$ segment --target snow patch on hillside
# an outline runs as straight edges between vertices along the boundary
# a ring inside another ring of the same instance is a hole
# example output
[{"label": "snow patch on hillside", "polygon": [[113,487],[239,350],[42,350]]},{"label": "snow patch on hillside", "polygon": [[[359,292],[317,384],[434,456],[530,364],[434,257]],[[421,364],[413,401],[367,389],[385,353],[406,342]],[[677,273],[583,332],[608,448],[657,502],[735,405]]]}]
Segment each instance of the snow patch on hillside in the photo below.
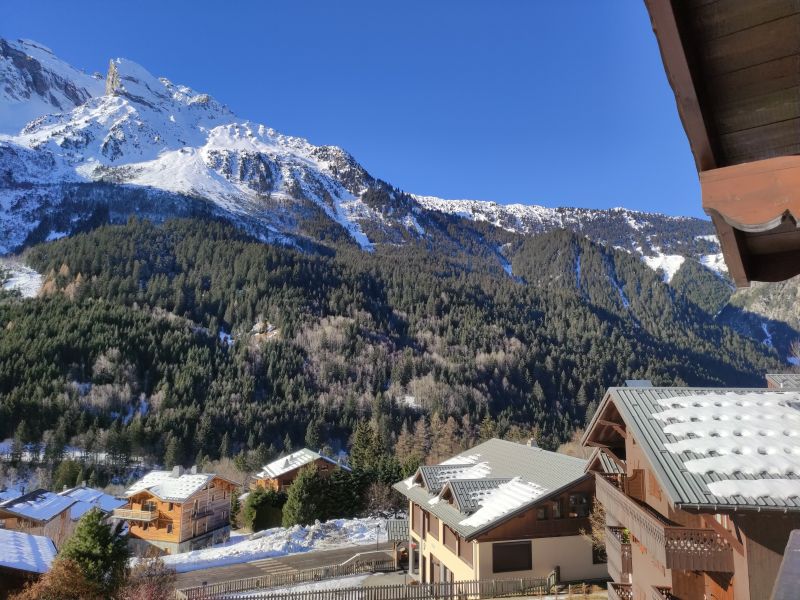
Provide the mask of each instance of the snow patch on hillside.
[{"label": "snow patch on hillside", "polygon": [[16,261],[0,261],[0,277],[4,271],[9,275],[5,280],[1,282],[3,290],[14,290],[19,291],[22,296],[26,298],[36,297],[41,289],[43,283],[43,279],[42,275],[30,268]]},{"label": "snow patch on hillside", "polygon": [[680,255],[667,255],[659,253],[655,256],[644,256],[643,261],[653,270],[661,273],[665,283],[669,283],[685,261],[685,257]]},{"label": "snow patch on hillside", "polygon": [[728,268],[722,253],[719,253],[704,255],[700,258],[700,263],[707,268],[719,274],[728,274]]}]

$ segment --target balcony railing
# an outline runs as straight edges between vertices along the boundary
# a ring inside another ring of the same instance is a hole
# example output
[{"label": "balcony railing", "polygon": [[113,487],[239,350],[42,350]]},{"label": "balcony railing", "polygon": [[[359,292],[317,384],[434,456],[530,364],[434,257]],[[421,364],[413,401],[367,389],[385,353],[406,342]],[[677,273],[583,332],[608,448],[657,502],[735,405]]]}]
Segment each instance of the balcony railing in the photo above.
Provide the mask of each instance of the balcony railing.
[{"label": "balcony railing", "polygon": [[631,544],[625,540],[624,529],[620,527],[606,527],[605,535],[608,571],[613,580],[620,583],[631,583],[632,563]]},{"label": "balcony railing", "polygon": [[672,569],[704,571],[733,572],[733,549],[715,530],[673,526],[647,507],[630,498],[614,484],[601,475],[597,475],[596,494],[606,511],[619,523],[623,523],[637,540],[646,547],[649,553],[666,567]]},{"label": "balcony railing", "polygon": [[670,587],[656,586],[652,586],[650,589],[650,594],[647,600],[679,600],[678,597],[673,595]]},{"label": "balcony railing", "polygon": [[608,584],[608,600],[633,600],[633,595],[631,584],[613,583],[614,582]]},{"label": "balcony railing", "polygon": [[150,522],[156,520],[158,513],[154,510],[143,510],[121,509],[115,509],[113,512],[113,517],[118,519],[130,521]]}]

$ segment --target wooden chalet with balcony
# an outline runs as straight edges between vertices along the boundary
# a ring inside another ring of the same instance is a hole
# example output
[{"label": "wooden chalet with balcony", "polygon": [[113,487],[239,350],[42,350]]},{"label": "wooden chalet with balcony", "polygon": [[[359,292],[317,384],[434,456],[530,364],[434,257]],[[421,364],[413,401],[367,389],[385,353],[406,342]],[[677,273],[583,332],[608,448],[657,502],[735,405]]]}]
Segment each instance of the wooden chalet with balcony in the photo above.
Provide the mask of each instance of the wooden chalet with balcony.
[{"label": "wooden chalet with balcony", "polygon": [[770,596],[791,530],[800,527],[800,392],[762,389],[658,388],[609,388],[583,438],[584,445],[596,449],[587,467],[595,478],[597,499],[605,509],[607,526],[605,534],[609,572],[613,580],[609,588],[609,598],[693,600],[707,598],[718,600],[759,600]]},{"label": "wooden chalet with balcony", "polygon": [[230,534],[230,512],[231,498],[238,487],[235,483],[214,474],[198,473],[196,469],[186,472],[179,466],[170,471],[152,471],[126,491],[127,505],[113,510],[113,517],[129,523],[129,544],[134,552],[143,554],[155,547],[167,554],[179,553],[202,548],[226,541]]},{"label": "wooden chalet with balcony", "polygon": [[545,577],[558,567],[562,581],[607,578],[605,559],[594,552],[591,543],[580,532],[589,529],[589,516],[594,498],[594,479],[585,473],[586,460],[546,451],[534,446],[494,439],[483,443],[440,464],[420,467],[415,475],[393,486],[409,500],[409,574],[423,583],[532,577]]},{"label": "wooden chalet with balcony", "polygon": [[261,487],[267,490],[284,491],[293,483],[301,469],[311,465],[315,466],[319,475],[324,478],[328,477],[337,469],[351,470],[328,457],[322,455],[307,448],[303,449],[278,459],[264,466],[261,471],[254,476],[250,484],[251,489]]}]

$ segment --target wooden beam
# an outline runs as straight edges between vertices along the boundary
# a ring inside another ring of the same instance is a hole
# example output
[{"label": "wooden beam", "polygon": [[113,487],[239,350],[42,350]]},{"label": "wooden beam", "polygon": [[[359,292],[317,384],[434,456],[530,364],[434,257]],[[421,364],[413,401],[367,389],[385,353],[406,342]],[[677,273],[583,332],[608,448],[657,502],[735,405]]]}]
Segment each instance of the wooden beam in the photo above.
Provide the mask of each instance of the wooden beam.
[{"label": "wooden beam", "polygon": [[606,449],[611,448],[606,444],[605,444],[591,440],[587,440],[585,444],[585,445],[593,447],[603,448]]},{"label": "wooden beam", "polygon": [[610,427],[624,439],[627,438],[627,433],[625,429],[621,426],[618,423],[601,419],[598,419],[598,424],[605,426]]},{"label": "wooden beam", "polygon": [[708,129],[700,104],[678,25],[671,2],[667,0],[644,0],[649,13],[653,30],[656,36],[667,77],[674,93],[678,111],[690,144],[698,172],[716,168],[718,166]]},{"label": "wooden beam", "polygon": [[625,472],[626,470],[626,464],[619,459],[612,451],[606,452],[601,449],[600,452],[609,458],[619,467]]},{"label": "wooden beam", "polygon": [[706,526],[714,530],[727,541],[729,542],[735,551],[741,555],[744,555],[744,547],[741,541],[730,531],[719,523],[713,516],[707,515],[703,515],[702,520]]},{"label": "wooden beam", "polygon": [[729,274],[737,287],[749,287],[750,281],[745,264],[745,260],[746,250],[740,242],[740,236],[733,227],[729,224],[714,210],[707,211],[710,216],[715,227],[725,261],[728,267]]},{"label": "wooden beam", "polygon": [[731,226],[745,232],[764,232],[778,227],[789,213],[796,219],[800,217],[800,156],[781,156],[717,169],[702,171],[700,175],[703,208],[708,214],[715,210]]}]

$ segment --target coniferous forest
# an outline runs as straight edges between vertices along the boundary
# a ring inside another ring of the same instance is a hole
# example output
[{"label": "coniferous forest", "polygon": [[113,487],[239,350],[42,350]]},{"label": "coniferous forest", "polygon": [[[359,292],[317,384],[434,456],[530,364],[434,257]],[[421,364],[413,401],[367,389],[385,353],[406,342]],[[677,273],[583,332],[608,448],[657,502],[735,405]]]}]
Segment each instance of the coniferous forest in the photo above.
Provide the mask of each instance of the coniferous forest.
[{"label": "coniferous forest", "polygon": [[621,385],[625,379],[649,379],[660,385],[761,386],[764,372],[780,367],[777,353],[713,321],[717,298],[667,285],[636,258],[562,230],[513,241],[513,277],[472,254],[440,251],[423,243],[383,245],[368,253],[346,244],[317,254],[258,242],[227,223],[187,218],[158,225],[134,219],[28,249],[24,259],[46,277],[40,298],[24,299],[3,291],[0,304],[0,439],[12,437],[19,443],[44,442],[43,452],[56,461],[65,444],[107,454],[122,465],[133,455],[170,466],[223,457],[252,456],[257,463],[300,445],[336,451],[346,447],[358,423],[372,419],[384,448],[417,446],[429,456],[448,453],[487,433],[536,438],[541,446],[555,448],[587,421],[608,386]]}]

